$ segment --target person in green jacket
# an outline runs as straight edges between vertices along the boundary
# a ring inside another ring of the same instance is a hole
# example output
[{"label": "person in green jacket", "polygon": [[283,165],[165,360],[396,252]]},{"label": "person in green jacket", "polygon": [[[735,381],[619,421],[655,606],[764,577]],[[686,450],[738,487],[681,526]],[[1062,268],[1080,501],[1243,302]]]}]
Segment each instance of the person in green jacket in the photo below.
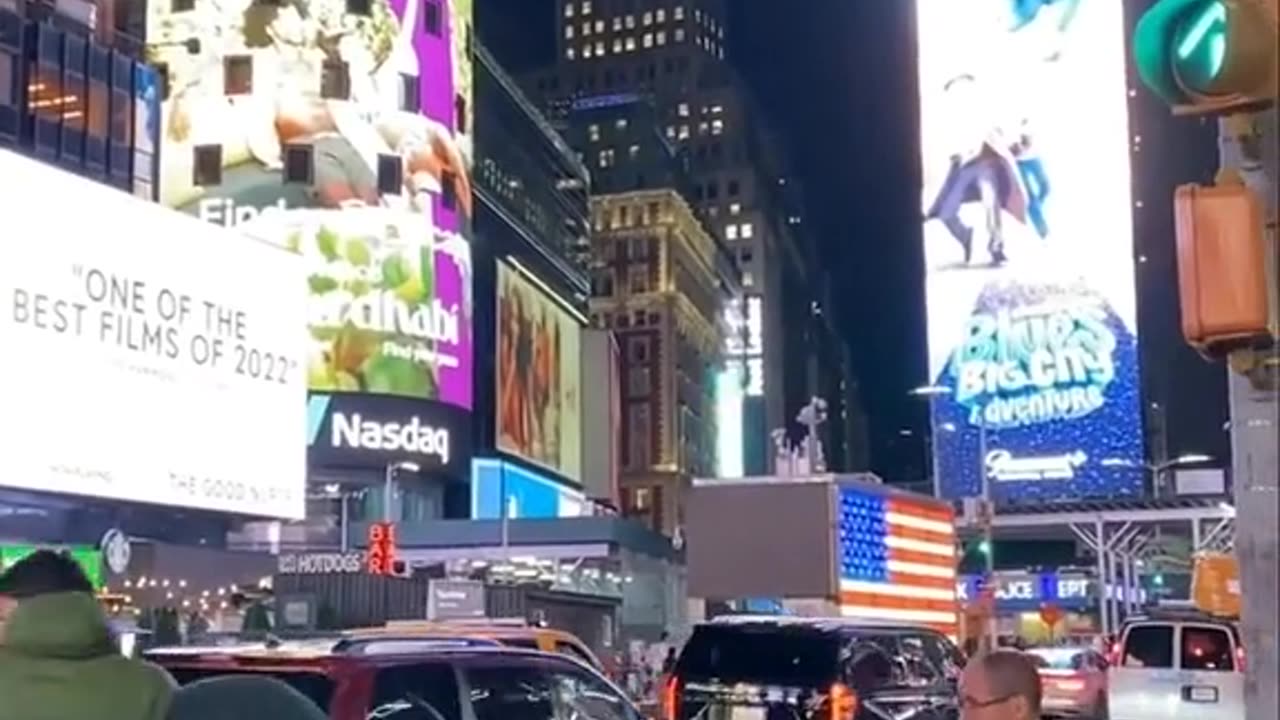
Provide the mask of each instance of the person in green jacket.
[{"label": "person in green jacket", "polygon": [[65,554],[39,550],[0,574],[0,595],[9,611],[0,631],[0,720],[69,720],[88,717],[97,720],[163,720],[167,714],[175,687],[172,678],[158,667],[122,656],[91,585],[76,563]]}]

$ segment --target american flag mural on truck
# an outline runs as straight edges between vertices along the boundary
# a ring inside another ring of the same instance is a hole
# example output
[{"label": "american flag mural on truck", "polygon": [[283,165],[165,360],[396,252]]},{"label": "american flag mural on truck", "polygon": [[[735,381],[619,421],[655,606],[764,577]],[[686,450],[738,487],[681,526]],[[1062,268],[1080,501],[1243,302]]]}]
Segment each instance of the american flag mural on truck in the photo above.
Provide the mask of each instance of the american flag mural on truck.
[{"label": "american flag mural on truck", "polygon": [[957,637],[959,618],[956,592],[957,566],[954,514],[949,506],[924,498],[885,492],[881,489],[842,483],[836,492],[836,562],[838,571],[839,607],[842,616],[870,621],[920,623],[934,628],[953,638]]}]

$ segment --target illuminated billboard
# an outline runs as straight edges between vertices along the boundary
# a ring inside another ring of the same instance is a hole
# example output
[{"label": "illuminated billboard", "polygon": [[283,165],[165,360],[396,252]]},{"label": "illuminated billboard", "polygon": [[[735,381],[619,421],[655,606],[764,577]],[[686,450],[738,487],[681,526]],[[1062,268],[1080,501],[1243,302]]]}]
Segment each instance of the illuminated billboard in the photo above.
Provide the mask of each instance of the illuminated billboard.
[{"label": "illuminated billboard", "polygon": [[923,231],[927,274],[929,362],[938,489],[949,498],[979,495],[985,473],[999,502],[1035,502],[1068,498],[1130,496],[1141,493],[1143,445],[1134,283],[1123,4],[1112,0],[1064,0],[1052,2],[918,0],[923,186]]},{"label": "illuminated billboard", "polygon": [[[271,244],[228,234],[110,187],[0,149],[0,177],[23,179],[6,186],[6,220],[15,228],[39,229],[41,240],[23,247],[21,262],[0,262],[0,377],[10,378],[0,419],[0,437],[6,438],[0,487],[294,520],[305,516],[305,305],[302,293],[278,293],[277,287],[303,283],[305,261]],[[75,198],[75,212],[65,212],[65,198]]]},{"label": "illuminated billboard", "polygon": [[497,265],[497,320],[498,356],[496,384],[497,447],[504,452],[518,456],[577,482],[581,479],[580,417],[581,407],[579,362],[581,324],[545,291],[512,266],[500,261]]},{"label": "illuminated billboard", "polygon": [[470,179],[471,135],[470,0],[306,0],[285,4],[235,0],[219,3],[147,2],[148,60],[166,71],[168,92],[162,104],[160,202],[216,224],[234,228],[300,252],[308,260],[310,313],[309,387],[315,391],[389,394],[438,401],[469,409],[472,404],[471,268],[468,238],[472,203]]}]

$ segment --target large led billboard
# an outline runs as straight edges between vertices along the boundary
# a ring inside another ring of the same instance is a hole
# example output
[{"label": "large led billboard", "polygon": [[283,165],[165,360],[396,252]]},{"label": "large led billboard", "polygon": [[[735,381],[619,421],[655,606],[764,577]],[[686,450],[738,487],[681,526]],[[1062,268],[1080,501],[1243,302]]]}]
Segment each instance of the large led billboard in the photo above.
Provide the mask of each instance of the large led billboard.
[{"label": "large led billboard", "polygon": [[496,406],[497,446],[501,451],[518,456],[577,482],[581,480],[580,416],[581,406],[579,362],[581,324],[546,292],[513,266],[500,261],[497,265],[497,349]]},{"label": "large led billboard", "polygon": [[[303,260],[266,242],[227,234],[172,211],[14,153],[0,150],[0,177],[22,179],[6,186],[6,222],[40,240],[22,244],[21,260],[0,263],[0,376],[7,378],[0,432],[5,444],[0,467],[0,487],[289,519],[304,517],[305,464],[305,296],[275,292],[277,287],[304,282]],[[74,198],[75,212],[66,212],[67,198]]]},{"label": "large led billboard", "polygon": [[292,3],[234,0],[218,2],[147,2],[148,60],[164,69],[168,80],[162,111],[160,202],[219,225],[236,228],[300,252],[307,260],[310,313],[309,387],[315,391],[389,394],[438,401],[468,409],[472,406],[471,270],[468,237],[472,203],[470,179],[471,135],[470,0],[302,0]]},{"label": "large led billboard", "polygon": [[929,368],[938,488],[948,498],[979,495],[985,473],[998,502],[1036,502],[1068,498],[1129,496],[1141,493],[1143,445],[1135,304],[1123,4],[1114,0],[918,0],[924,253],[927,266]]}]

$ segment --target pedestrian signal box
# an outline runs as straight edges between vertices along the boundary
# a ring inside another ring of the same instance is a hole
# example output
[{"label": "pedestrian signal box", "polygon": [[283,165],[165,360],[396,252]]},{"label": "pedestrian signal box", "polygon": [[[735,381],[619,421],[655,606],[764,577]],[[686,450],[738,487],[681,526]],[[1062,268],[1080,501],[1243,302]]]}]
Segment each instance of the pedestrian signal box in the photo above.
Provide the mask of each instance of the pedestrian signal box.
[{"label": "pedestrian signal box", "polygon": [[1259,198],[1243,184],[1213,186],[1183,185],[1175,192],[1175,219],[1179,290],[1183,335],[1188,343],[1204,354],[1216,357],[1270,338],[1268,283],[1268,251],[1264,235],[1263,212]]},{"label": "pedestrian signal box", "polygon": [[1135,65],[1142,82],[1172,108],[1174,114],[1202,114],[1235,112],[1263,106],[1274,102],[1280,80],[1277,20],[1277,0],[1158,0],[1138,21],[1133,44]]}]

